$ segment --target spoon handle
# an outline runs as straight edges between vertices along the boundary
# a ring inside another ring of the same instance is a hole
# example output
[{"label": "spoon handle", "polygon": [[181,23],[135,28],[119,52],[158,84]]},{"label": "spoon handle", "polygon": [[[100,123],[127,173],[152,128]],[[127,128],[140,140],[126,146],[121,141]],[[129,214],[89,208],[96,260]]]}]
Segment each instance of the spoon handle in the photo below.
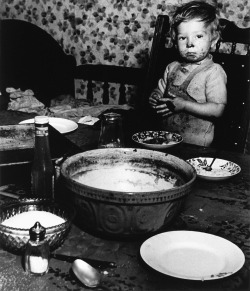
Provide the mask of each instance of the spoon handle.
[{"label": "spoon handle", "polygon": [[216,159],[216,157],[214,157],[210,165],[209,165],[211,168],[213,164]]},{"label": "spoon handle", "polygon": [[51,253],[50,256],[50,257],[55,259],[72,263],[77,259],[79,259],[83,260],[94,267],[101,269],[111,268],[115,268],[117,267],[115,262],[105,261],[93,259],[80,257],[81,256],[71,256],[60,254]]}]

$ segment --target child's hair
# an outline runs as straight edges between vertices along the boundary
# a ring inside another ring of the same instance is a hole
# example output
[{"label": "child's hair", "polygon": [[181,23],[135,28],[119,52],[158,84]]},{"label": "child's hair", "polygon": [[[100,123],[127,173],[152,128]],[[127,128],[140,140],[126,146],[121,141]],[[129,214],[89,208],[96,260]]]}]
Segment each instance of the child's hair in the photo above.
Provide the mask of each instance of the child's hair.
[{"label": "child's hair", "polygon": [[206,27],[210,26],[212,35],[214,39],[220,38],[219,20],[217,16],[216,9],[216,7],[202,1],[191,1],[181,6],[177,7],[173,15],[171,23],[171,36],[174,42],[175,40],[176,42],[176,35],[177,27],[178,27],[180,23],[195,19],[200,20],[200,21],[205,23]]}]

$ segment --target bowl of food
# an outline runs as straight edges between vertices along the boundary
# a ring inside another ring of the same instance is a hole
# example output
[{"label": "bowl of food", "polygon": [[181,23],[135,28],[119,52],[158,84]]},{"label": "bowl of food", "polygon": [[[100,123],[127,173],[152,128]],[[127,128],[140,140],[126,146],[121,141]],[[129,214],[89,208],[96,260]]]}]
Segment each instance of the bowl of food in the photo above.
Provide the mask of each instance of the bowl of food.
[{"label": "bowl of food", "polygon": [[62,164],[61,173],[62,181],[68,189],[70,197],[74,196],[76,211],[78,218],[78,222],[87,230],[101,235],[115,237],[124,237],[126,238],[146,235],[157,231],[170,225],[178,213],[196,178],[196,171],[189,163],[175,156],[156,151],[144,149],[122,148],[107,148],[87,151],[70,157]]},{"label": "bowl of food", "polygon": [[4,203],[0,208],[0,243],[3,248],[11,252],[20,253],[24,251],[26,244],[30,238],[29,233],[29,229],[38,221],[46,230],[46,239],[49,243],[51,251],[55,249],[61,245],[65,239],[70,229],[70,227],[75,215],[75,211],[73,207],[65,206],[49,199],[41,199],[26,198]]},{"label": "bowl of food", "polygon": [[166,149],[174,146],[180,144],[183,140],[182,136],[176,133],[165,131],[144,131],[136,133],[132,136],[132,140],[136,143],[144,147],[145,148],[151,149],[160,150]]}]

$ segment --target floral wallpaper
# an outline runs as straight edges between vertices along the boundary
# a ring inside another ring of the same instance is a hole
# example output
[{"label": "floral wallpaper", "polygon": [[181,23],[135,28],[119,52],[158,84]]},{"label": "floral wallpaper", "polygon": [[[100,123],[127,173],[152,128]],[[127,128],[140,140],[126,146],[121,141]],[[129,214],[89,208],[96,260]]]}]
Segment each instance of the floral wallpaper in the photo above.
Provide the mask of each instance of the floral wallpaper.
[{"label": "floral wallpaper", "polygon": [[[0,17],[5,18],[17,18],[31,22],[41,27],[53,36],[61,45],[66,53],[74,55],[78,64],[93,63],[138,67],[144,66],[147,61],[153,35],[155,22],[157,15],[171,12],[174,5],[183,3],[188,1],[180,0],[69,0],[1,0],[0,9]],[[221,17],[235,21],[238,26],[243,27],[250,27],[250,0],[211,0],[212,3],[217,3]]]}]

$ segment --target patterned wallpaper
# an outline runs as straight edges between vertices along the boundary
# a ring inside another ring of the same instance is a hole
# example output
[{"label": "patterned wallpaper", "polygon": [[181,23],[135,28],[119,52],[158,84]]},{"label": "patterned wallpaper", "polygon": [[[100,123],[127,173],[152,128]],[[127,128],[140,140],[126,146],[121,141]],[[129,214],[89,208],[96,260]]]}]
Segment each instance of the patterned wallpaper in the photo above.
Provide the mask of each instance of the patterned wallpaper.
[{"label": "patterned wallpaper", "polygon": [[[140,67],[146,65],[154,31],[154,26],[157,15],[171,12],[174,5],[183,3],[188,1],[180,0],[69,0],[1,0],[0,13],[0,17],[5,18],[17,18],[31,22],[41,27],[53,36],[61,45],[66,52],[75,56],[77,64],[96,63],[124,66]],[[235,21],[238,26],[243,27],[250,27],[250,0],[210,0],[210,2],[217,3],[221,17]]]}]

